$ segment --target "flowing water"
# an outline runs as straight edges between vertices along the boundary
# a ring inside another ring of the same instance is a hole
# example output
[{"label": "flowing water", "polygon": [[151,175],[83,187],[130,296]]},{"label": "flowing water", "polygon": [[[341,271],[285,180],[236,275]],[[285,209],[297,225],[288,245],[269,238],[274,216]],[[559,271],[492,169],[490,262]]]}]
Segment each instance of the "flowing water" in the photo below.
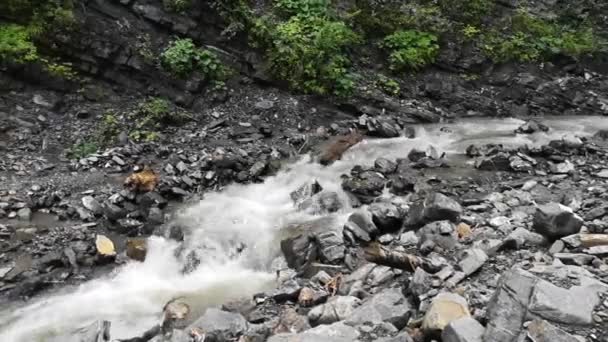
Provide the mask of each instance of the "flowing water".
[{"label": "flowing water", "polygon": [[[341,160],[326,168],[312,162],[307,156],[289,166],[277,175],[266,179],[262,184],[232,185],[218,193],[209,193],[197,204],[183,209],[176,220],[187,229],[185,248],[198,251],[201,258],[201,264],[191,273],[182,274],[183,262],[176,254],[177,243],[157,237],[150,239],[148,256],[144,263],[132,262],[118,268],[112,274],[60,292],[0,311],[0,341],[12,342],[51,341],[67,342],[70,333],[97,320],[108,320],[112,322],[111,332],[113,338],[125,338],[137,336],[159,322],[163,305],[172,298],[184,297],[202,308],[236,298],[246,297],[274,287],[275,276],[269,265],[279,252],[277,239],[282,229],[294,223],[310,221],[315,218],[295,210],[289,194],[300,186],[316,179],[326,189],[340,192],[340,175],[348,172],[355,165],[370,165],[377,157],[404,158],[412,148],[425,148],[432,144],[439,152],[448,152],[448,158],[461,155],[469,144],[499,143],[510,146],[524,145],[537,146],[566,135],[588,136],[603,128],[608,129],[608,119],[596,117],[544,118],[551,128],[549,132],[530,135],[517,135],[512,132],[524,122],[516,119],[474,119],[452,124],[418,126],[416,139],[403,138],[367,140],[351,149]],[[331,224],[342,225],[352,208],[346,208],[332,216]],[[236,257],[233,252],[235,243],[243,243],[248,247]],[[449,128],[448,132],[441,131],[441,127]]]}]

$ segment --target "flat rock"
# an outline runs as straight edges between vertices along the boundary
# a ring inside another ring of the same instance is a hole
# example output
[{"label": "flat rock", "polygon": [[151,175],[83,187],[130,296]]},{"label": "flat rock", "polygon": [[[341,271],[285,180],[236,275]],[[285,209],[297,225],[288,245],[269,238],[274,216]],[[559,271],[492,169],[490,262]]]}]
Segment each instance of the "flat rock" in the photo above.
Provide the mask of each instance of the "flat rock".
[{"label": "flat rock", "polygon": [[368,322],[374,323],[387,322],[392,324],[398,329],[405,327],[410,317],[412,309],[408,301],[400,288],[389,288],[381,291],[373,296],[356,309],[351,316],[346,319],[346,323],[351,324],[362,324]]},{"label": "flat rock", "polygon": [[215,337],[214,341],[231,341],[235,339],[246,331],[248,327],[247,322],[243,316],[237,313],[227,312],[214,308],[210,308],[205,311],[205,314],[193,323],[187,328],[187,332],[193,329],[199,329],[203,331],[207,334]]},{"label": "flat rock", "polygon": [[528,336],[530,338],[535,342],[580,342],[580,340],[575,338],[575,337],[544,320],[539,320],[534,320],[527,326]]},{"label": "flat rock", "polygon": [[482,342],[485,329],[478,321],[470,317],[464,317],[453,321],[448,324],[443,331],[441,336],[442,338],[442,342]]},{"label": "flat rock", "polygon": [[433,299],[430,307],[423,318],[422,329],[428,334],[434,334],[441,333],[448,324],[458,319],[471,316],[466,299],[454,293],[441,293]]},{"label": "flat rock", "polygon": [[352,296],[335,296],[328,300],[325,304],[319,305],[311,309],[308,314],[308,318],[312,325],[325,324],[330,324],[344,319],[352,315],[356,308],[361,304],[361,300],[359,298]]},{"label": "flat rock", "polygon": [[571,208],[558,203],[554,202],[538,206],[534,217],[533,228],[539,233],[551,239],[558,239],[570,235],[578,233],[583,225],[583,219],[574,213]]}]

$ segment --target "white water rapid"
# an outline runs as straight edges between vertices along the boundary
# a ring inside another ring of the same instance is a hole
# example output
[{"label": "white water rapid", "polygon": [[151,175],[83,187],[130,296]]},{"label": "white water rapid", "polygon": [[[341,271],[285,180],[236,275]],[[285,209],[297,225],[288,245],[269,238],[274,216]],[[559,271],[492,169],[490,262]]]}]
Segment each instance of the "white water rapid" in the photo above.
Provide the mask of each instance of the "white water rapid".
[{"label": "white water rapid", "polygon": [[[309,162],[310,157],[305,157],[263,183],[246,185],[232,185],[218,193],[209,193],[197,204],[183,210],[177,219],[189,229],[186,239],[188,247],[203,251],[201,265],[191,273],[183,274],[181,261],[174,255],[178,243],[157,237],[150,239],[148,256],[144,263],[132,262],[118,268],[111,274],[85,283],[77,287],[67,288],[52,295],[34,299],[24,305],[4,308],[0,311],[0,342],[68,342],[66,335],[97,320],[111,320],[111,334],[113,339],[137,336],[159,322],[163,305],[172,298],[183,296],[197,301],[202,307],[220,304],[232,298],[246,297],[273,287],[275,276],[268,266],[279,250],[277,236],[280,230],[292,223],[308,221],[313,217],[296,211],[289,196],[290,192],[315,179],[326,189],[340,191],[340,175],[348,172],[355,164],[370,165],[378,157],[405,158],[411,148],[425,148],[433,144],[438,151],[461,155],[469,144],[500,143],[507,145],[539,145],[566,135],[588,136],[603,128],[608,129],[608,119],[597,117],[560,117],[542,119],[552,129],[548,132],[529,135],[517,135],[512,132],[524,122],[516,119],[481,119],[467,120],[454,124],[419,126],[416,139],[397,138],[365,141],[351,149],[342,160],[328,167]],[[230,251],[235,242],[244,242],[247,247],[239,257],[231,257]],[[342,225],[350,210],[346,208],[334,216],[334,223]],[[441,132],[440,127],[448,127],[451,132]]]}]

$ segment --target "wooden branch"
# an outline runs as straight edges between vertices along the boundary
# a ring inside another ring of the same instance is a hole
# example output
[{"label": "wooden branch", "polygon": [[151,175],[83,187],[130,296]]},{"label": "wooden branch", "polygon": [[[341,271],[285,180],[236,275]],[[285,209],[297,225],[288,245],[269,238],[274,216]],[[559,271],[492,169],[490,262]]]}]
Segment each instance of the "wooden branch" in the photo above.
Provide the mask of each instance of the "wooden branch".
[{"label": "wooden branch", "polygon": [[429,273],[437,273],[441,268],[441,266],[433,263],[430,259],[413,255],[398,251],[392,250],[376,242],[375,242],[364,248],[364,256],[366,260],[377,264],[403,270],[410,272],[414,272],[419,267]]}]

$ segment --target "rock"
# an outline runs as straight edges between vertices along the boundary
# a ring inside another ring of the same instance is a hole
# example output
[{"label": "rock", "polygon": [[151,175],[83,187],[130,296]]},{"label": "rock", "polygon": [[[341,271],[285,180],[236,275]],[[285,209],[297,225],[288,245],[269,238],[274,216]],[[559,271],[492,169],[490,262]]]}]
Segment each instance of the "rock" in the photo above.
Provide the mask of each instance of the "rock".
[{"label": "rock", "polygon": [[32,210],[29,208],[22,208],[17,211],[17,218],[18,216],[19,220],[26,221],[31,221],[32,217]]},{"label": "rock", "polygon": [[563,263],[567,265],[579,265],[581,266],[588,265],[594,260],[594,256],[586,254],[580,253],[556,253],[552,256],[556,259],[558,259]]},{"label": "rock", "polygon": [[85,208],[90,211],[95,215],[99,215],[103,213],[103,209],[101,205],[94,197],[90,196],[84,196],[82,199],[82,203]]},{"label": "rock", "polygon": [[97,321],[87,326],[79,329],[70,334],[71,336],[66,336],[64,340],[68,341],[91,342],[110,342],[111,339],[110,332],[111,323],[108,321]]},{"label": "rock", "polygon": [[150,209],[148,213],[147,222],[153,224],[162,224],[164,221],[164,216],[163,212],[160,208],[154,207]]},{"label": "rock", "polygon": [[359,201],[366,204],[371,203],[373,199],[381,195],[387,181],[381,173],[370,171],[365,171],[352,177],[346,178],[342,183],[343,189],[355,195]]},{"label": "rock", "polygon": [[294,333],[301,332],[310,329],[311,327],[306,316],[300,314],[293,308],[287,307],[280,313],[278,325],[273,328],[273,333],[289,332]]},{"label": "rock", "polygon": [[311,309],[308,314],[308,318],[313,326],[321,324],[329,324],[343,320],[352,315],[354,311],[361,303],[361,299],[351,296],[335,296],[328,300],[326,304],[319,305]]},{"label": "rock", "polygon": [[528,172],[533,170],[534,169],[533,165],[529,162],[518,156],[513,156],[509,158],[510,163],[509,164],[510,169],[517,172]]},{"label": "rock", "polygon": [[391,174],[395,172],[397,168],[397,164],[394,162],[385,158],[379,158],[375,160],[374,165],[375,170],[385,175],[387,175]]},{"label": "rock", "polygon": [[422,328],[427,335],[436,335],[441,333],[447,325],[456,320],[471,316],[466,299],[454,293],[441,293],[433,299],[430,307],[424,317],[422,324]]},{"label": "rock", "polygon": [[343,260],[345,256],[345,245],[343,239],[343,235],[341,232],[333,231],[327,231],[315,235],[316,240],[319,248],[319,254],[322,261],[332,264],[336,264]]},{"label": "rock", "polygon": [[267,168],[267,163],[264,161],[258,161],[250,168],[249,173],[252,177],[258,177],[262,176],[264,172]]},{"label": "rock", "polygon": [[197,329],[205,333],[210,341],[224,342],[233,341],[235,340],[247,330],[248,325],[246,320],[241,314],[219,310],[214,308],[208,308],[202,317],[198,319],[187,328],[186,331],[190,331],[193,329]]},{"label": "rock", "polygon": [[316,327],[297,334],[291,333],[284,333],[271,336],[266,342],[295,342],[293,341],[302,342],[350,342],[357,341],[360,334],[356,328],[347,325],[342,322],[337,322],[330,325],[320,325]]},{"label": "rock", "polygon": [[143,262],[145,260],[147,253],[147,239],[143,238],[131,238],[126,240],[126,255],[131,259]]},{"label": "rock", "polygon": [[297,205],[299,211],[300,210],[305,211],[313,215],[318,215],[330,213],[335,212],[341,209],[343,205],[341,200],[337,192],[331,191],[323,191],[305,200]]},{"label": "rock", "polygon": [[558,239],[570,235],[578,233],[583,225],[583,219],[579,216],[573,213],[572,209],[558,203],[554,202],[538,206],[534,217],[533,228],[539,233],[551,239]]},{"label": "rock", "polygon": [[436,221],[447,220],[457,223],[463,211],[462,206],[454,200],[440,193],[433,193],[426,198],[424,202],[415,204],[409,211],[406,225],[412,227],[420,227],[426,223]]},{"label": "rock", "polygon": [[580,341],[573,336],[544,320],[535,319],[527,326],[528,336],[535,342],[577,342]]},{"label": "rock", "polygon": [[359,210],[349,216],[343,230],[346,240],[351,242],[352,244],[356,244],[360,241],[369,242],[374,238],[379,235],[379,230],[373,222],[372,215],[368,211]]},{"label": "rock", "polygon": [[596,176],[601,178],[608,179],[608,169],[606,169],[601,171],[597,173],[596,172]]},{"label": "rock", "polygon": [[475,248],[471,248],[466,251],[466,255],[458,264],[458,268],[468,276],[479,270],[488,259],[487,254],[483,250]]},{"label": "rock", "polygon": [[478,321],[470,317],[466,317],[454,320],[447,325],[443,331],[441,336],[442,338],[442,342],[483,342],[483,336],[485,329]]},{"label": "rock", "polygon": [[408,159],[412,162],[417,162],[426,157],[427,156],[425,151],[419,150],[415,148],[413,148],[408,154]]},{"label": "rock", "polygon": [[529,120],[521,126],[515,130],[515,133],[532,134],[532,133],[541,132],[547,132],[549,129],[549,127],[535,120]]},{"label": "rock", "polygon": [[282,281],[279,287],[270,292],[269,296],[277,302],[283,302],[292,300],[293,301],[297,300],[302,287],[296,280],[292,279],[285,280],[287,281]]},{"label": "rock", "polygon": [[550,169],[552,173],[557,174],[567,174],[574,171],[575,169],[574,165],[569,161],[567,160],[563,162],[558,164],[551,164]]},{"label": "rock", "polygon": [[318,253],[317,248],[312,237],[306,233],[281,241],[281,249],[286,259],[288,266],[298,271],[302,271],[308,267],[310,263],[316,259]]},{"label": "rock", "polygon": [[500,152],[493,155],[484,157],[476,161],[475,167],[481,170],[496,171],[509,171],[511,168],[511,164],[510,155],[504,152]]},{"label": "rock", "polygon": [[105,257],[112,257],[116,255],[114,244],[109,238],[103,235],[97,235],[96,237],[96,241],[95,243],[98,255]]},{"label": "rock", "polygon": [[296,190],[290,193],[290,196],[297,208],[305,201],[315,195],[321,192],[323,189],[319,183],[315,179],[312,183],[303,185]]},{"label": "rock", "polygon": [[499,285],[487,307],[487,317],[488,321],[483,341],[510,342],[515,341],[519,335],[525,320],[530,297],[537,280],[534,276],[525,271],[515,268],[502,275]]},{"label": "rock", "polygon": [[545,245],[547,243],[547,239],[543,236],[539,234],[530,231],[521,227],[519,227],[509,234],[505,240],[505,244],[509,247],[515,249],[521,249],[524,245],[535,246]]},{"label": "rock", "polygon": [[373,203],[369,206],[369,210],[372,216],[372,220],[381,233],[386,233],[393,232],[401,228],[403,220],[404,215],[400,209],[395,205],[391,203],[385,202],[377,202]]},{"label": "rock", "polygon": [[412,309],[408,301],[400,288],[387,288],[376,294],[367,300],[360,306],[354,310],[353,314],[344,321],[348,324],[363,324],[367,322],[376,323],[387,322],[392,324],[398,329],[404,328],[407,324],[412,313]]},{"label": "rock", "polygon": [[456,233],[454,224],[449,221],[436,221],[423,226],[418,232],[420,239],[418,245],[419,249],[425,250],[424,246],[430,246],[430,248],[437,246],[445,250],[453,250],[459,245],[457,233]]},{"label": "rock", "polygon": [[272,101],[268,100],[262,100],[260,101],[259,101],[254,104],[254,108],[260,110],[268,110],[272,109],[275,105],[276,104]]}]

